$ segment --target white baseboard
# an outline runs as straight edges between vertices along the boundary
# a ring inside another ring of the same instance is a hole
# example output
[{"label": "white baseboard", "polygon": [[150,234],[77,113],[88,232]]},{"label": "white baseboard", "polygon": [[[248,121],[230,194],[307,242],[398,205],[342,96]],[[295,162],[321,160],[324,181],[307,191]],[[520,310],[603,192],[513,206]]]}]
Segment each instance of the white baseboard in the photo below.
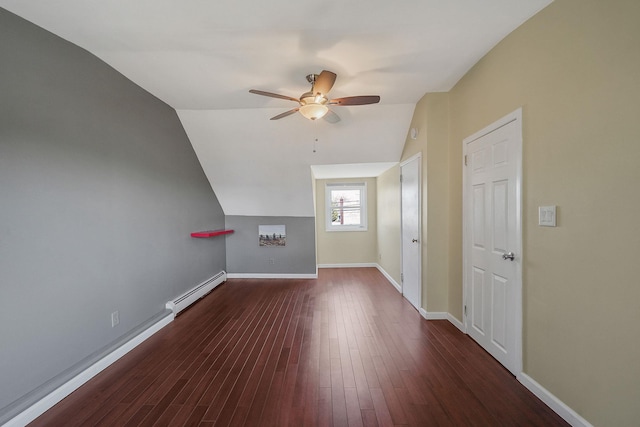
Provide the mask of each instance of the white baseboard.
[{"label": "white baseboard", "polygon": [[462,332],[466,334],[466,329],[463,323],[459,320],[449,313],[447,313],[447,320],[448,320]]},{"label": "white baseboard", "polygon": [[317,267],[320,268],[362,268],[375,267],[379,266],[375,263],[343,263],[339,264],[318,264]]},{"label": "white baseboard", "polygon": [[521,373],[516,377],[522,384],[573,427],[594,427],[590,423],[550,392],[525,373]]},{"label": "white baseboard", "polygon": [[[573,427],[594,427],[576,412],[525,373],[520,373],[517,377],[518,381],[524,385],[529,390],[547,405],[551,409],[555,412]],[[428,312],[421,308],[419,311],[423,318],[429,320],[442,319],[446,319],[462,332],[466,334],[464,324],[459,320],[449,313],[439,312]]]},{"label": "white baseboard", "polygon": [[402,290],[401,285],[396,282],[379,264],[375,264],[375,266],[396,289],[398,292],[402,293]]},{"label": "white baseboard", "polygon": [[23,427],[34,420],[66,397],[85,383],[129,352],[162,328],[173,321],[174,317],[172,312],[167,315],[110,353],[105,356],[28,408],[5,423],[2,427]]},{"label": "white baseboard", "polygon": [[227,278],[230,279],[317,279],[317,274],[278,274],[256,273],[227,273]]},{"label": "white baseboard", "polygon": [[461,322],[448,312],[428,312],[422,308],[418,310],[421,316],[427,320],[447,320],[451,323],[462,332],[466,334],[466,332],[463,323]]},{"label": "white baseboard", "polygon": [[422,316],[424,318],[428,320],[448,320],[448,313],[444,312],[428,312],[424,309],[420,307],[419,312]]},{"label": "white baseboard", "polygon": [[402,293],[401,285],[396,282],[379,264],[375,263],[344,263],[342,264],[318,264],[316,268],[375,268],[382,273],[389,282],[395,287],[398,292]]}]

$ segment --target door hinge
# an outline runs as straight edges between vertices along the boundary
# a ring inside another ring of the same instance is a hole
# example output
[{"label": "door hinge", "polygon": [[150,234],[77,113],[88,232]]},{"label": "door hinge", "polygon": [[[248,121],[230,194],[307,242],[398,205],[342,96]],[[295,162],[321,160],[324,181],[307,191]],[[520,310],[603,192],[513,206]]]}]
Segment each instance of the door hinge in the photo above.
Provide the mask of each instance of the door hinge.
[{"label": "door hinge", "polygon": [[468,315],[467,314],[467,307],[468,306],[464,305],[464,316]]},{"label": "door hinge", "polygon": [[467,166],[468,162],[468,156],[466,155],[464,155],[464,165]]},{"label": "door hinge", "polygon": [[401,282],[402,284],[404,280],[404,276],[402,272],[401,274]]},{"label": "door hinge", "polygon": [[400,181],[402,184],[403,180],[403,176],[404,175],[400,174]]}]

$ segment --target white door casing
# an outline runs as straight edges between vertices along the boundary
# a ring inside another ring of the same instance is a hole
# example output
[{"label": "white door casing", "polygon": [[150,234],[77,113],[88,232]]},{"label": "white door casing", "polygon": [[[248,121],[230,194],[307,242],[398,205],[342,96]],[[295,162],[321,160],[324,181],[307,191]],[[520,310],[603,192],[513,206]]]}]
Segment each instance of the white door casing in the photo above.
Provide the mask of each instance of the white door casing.
[{"label": "white door casing", "polygon": [[522,153],[522,110],[519,109],[463,141],[464,164],[463,169],[463,243],[464,321],[466,332],[516,376],[522,372],[522,230],[521,221]]},{"label": "white door casing", "polygon": [[400,164],[401,170],[401,209],[402,231],[402,294],[417,310],[421,310],[421,249],[422,245],[421,240],[421,154],[418,153]]}]

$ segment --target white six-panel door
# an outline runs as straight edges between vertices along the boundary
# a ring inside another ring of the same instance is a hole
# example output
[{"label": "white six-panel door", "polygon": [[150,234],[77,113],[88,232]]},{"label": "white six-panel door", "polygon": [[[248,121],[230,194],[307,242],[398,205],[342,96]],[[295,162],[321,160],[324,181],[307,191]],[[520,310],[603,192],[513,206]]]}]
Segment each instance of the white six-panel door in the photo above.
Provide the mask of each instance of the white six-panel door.
[{"label": "white six-panel door", "polygon": [[519,110],[465,140],[464,193],[464,242],[465,326],[468,334],[509,370],[516,375],[520,373],[522,366],[522,328],[521,267],[522,261],[521,246],[521,155],[522,137],[521,111]]},{"label": "white six-panel door", "polygon": [[421,307],[421,230],[420,224],[421,212],[421,154],[412,157],[401,164],[401,203],[402,225],[402,294],[418,311]]}]

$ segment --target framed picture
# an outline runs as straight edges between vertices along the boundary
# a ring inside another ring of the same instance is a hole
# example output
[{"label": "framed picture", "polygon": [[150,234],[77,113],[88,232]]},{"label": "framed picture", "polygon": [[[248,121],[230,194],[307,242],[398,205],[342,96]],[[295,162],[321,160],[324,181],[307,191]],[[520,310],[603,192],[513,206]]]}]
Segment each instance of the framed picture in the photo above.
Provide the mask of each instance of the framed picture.
[{"label": "framed picture", "polygon": [[259,239],[259,246],[285,246],[286,242],[286,229],[285,225],[259,225],[259,231],[258,229]]}]

